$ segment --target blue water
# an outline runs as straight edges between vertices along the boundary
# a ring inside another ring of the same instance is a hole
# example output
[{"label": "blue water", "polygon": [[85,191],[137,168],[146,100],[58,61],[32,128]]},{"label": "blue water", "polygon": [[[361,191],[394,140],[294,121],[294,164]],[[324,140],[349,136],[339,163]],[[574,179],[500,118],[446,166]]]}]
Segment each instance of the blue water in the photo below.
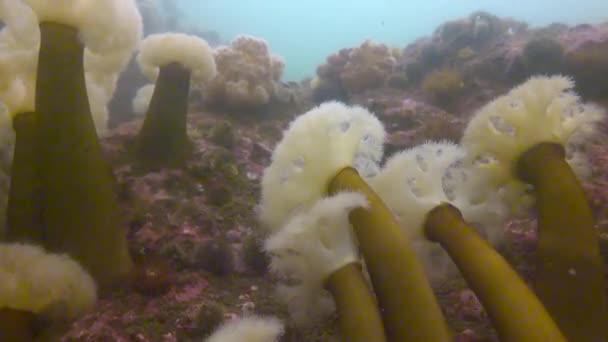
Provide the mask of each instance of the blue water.
[{"label": "blue water", "polygon": [[330,54],[341,48],[358,45],[366,38],[403,47],[419,37],[431,34],[436,27],[446,20],[467,15],[476,10],[482,9],[500,16],[509,16],[527,22],[534,27],[556,22],[571,24],[608,20],[608,0],[432,0],[422,1],[400,0],[192,0],[168,0],[177,1],[184,15],[183,22],[220,33],[223,40],[229,41],[237,35],[245,33],[264,38],[269,42],[272,52],[282,56],[287,61],[283,80],[298,80],[315,75],[316,68]]}]

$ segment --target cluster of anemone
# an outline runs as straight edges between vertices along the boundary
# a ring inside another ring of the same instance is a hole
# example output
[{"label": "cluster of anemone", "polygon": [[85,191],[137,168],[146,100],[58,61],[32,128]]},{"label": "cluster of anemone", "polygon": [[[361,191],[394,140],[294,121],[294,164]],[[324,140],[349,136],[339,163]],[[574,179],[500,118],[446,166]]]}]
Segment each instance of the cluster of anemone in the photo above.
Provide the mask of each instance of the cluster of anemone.
[{"label": "cluster of anemone", "polygon": [[[601,339],[607,337],[606,324],[608,319],[602,261],[591,211],[579,182],[588,173],[585,155],[579,147],[595,135],[595,127],[605,114],[596,106],[584,104],[572,91],[573,81],[561,76],[532,78],[479,110],[470,122],[460,145],[446,142],[429,142],[393,155],[381,168],[383,127],[371,113],[360,107],[351,107],[335,102],[324,103],[294,120],[273,152],[271,165],[264,172],[260,215],[267,237],[265,247],[271,256],[270,268],[284,280],[278,286],[278,294],[287,303],[293,322],[300,324],[313,324],[337,311],[341,335],[347,340],[445,341],[450,334],[431,288],[431,282],[460,272],[484,306],[502,341],[553,341]],[[538,273],[533,292],[494,247],[502,243],[504,222],[510,218],[528,212],[533,205],[539,215]]]},{"label": "cluster of anemone", "polygon": [[113,190],[113,182],[99,144],[98,135],[104,132],[107,119],[106,104],[114,91],[117,77],[130,58],[141,35],[141,20],[134,1],[115,0],[107,1],[54,2],[31,0],[3,0],[0,4],[4,26],[0,35],[3,48],[0,58],[3,70],[0,97],[11,120],[2,120],[14,133],[14,146],[10,163],[10,179],[6,215],[6,228],[0,231],[2,261],[0,265],[0,309],[3,325],[0,329],[0,339],[10,341],[56,340],[72,321],[91,308],[96,298],[96,287],[105,287],[127,275],[132,265],[127,248],[126,234],[119,220],[119,210]]},{"label": "cluster of anemone", "polygon": [[253,108],[269,104],[275,97],[280,96],[280,80],[284,67],[284,61],[278,56],[270,53],[267,42],[259,38],[246,35],[237,36],[228,46],[218,47],[214,52],[214,57],[217,68],[217,75],[203,89],[204,95],[209,103],[232,108]]},{"label": "cluster of anemone", "polygon": [[[142,41],[142,21],[134,0],[85,1],[1,0],[0,5],[1,20],[6,24],[0,32],[0,68],[3,72],[0,81],[0,99],[3,105],[1,118],[2,186],[0,245],[0,341],[56,341],[73,322],[93,307],[97,297],[97,288],[107,290],[137,275],[128,248],[125,228],[122,224],[110,168],[103,157],[99,136],[104,133],[107,123],[107,103],[114,92],[119,75],[139,46],[138,61],[145,75],[155,82],[144,123],[134,148],[138,160],[155,165],[169,166],[187,155],[189,142],[186,135],[186,119],[190,82],[205,82],[216,74],[213,55],[206,42],[195,37],[179,34],[152,35]],[[228,341],[239,340],[238,335],[266,341],[281,333],[283,326],[276,320],[251,318],[225,325],[214,340]]]},{"label": "cluster of anemone", "polygon": [[[10,163],[10,182],[6,213],[6,227],[2,232],[2,240],[33,243],[55,252],[66,253],[84,266],[98,282],[103,283],[129,271],[130,265],[124,233],[118,222],[118,209],[112,189],[112,180],[102,156],[97,134],[103,134],[107,124],[107,104],[114,91],[118,76],[129,60],[142,34],[141,19],[134,1],[106,1],[102,2],[54,3],[32,0],[3,0],[0,4],[4,26],[0,35],[4,48],[0,57],[3,70],[0,97],[11,119],[7,125],[14,131],[14,146]],[[108,256],[107,261],[97,257],[102,253]],[[102,18],[97,16],[101,12],[107,14]]]},{"label": "cluster of anemone", "polygon": [[[118,75],[130,57],[141,35],[141,24],[135,4],[130,1],[59,3],[14,0],[3,2],[6,26],[2,32],[3,61],[2,99],[13,120],[3,120],[3,129],[12,126],[15,137],[14,152],[4,153],[4,147],[13,145],[9,134],[3,134],[3,157],[10,166],[11,179],[8,199],[7,228],[2,231],[1,259],[0,314],[4,325],[0,330],[0,339],[9,341],[42,340],[55,340],[69,324],[94,305],[96,286],[104,286],[129,274],[132,262],[127,251],[125,233],[119,222],[118,209],[107,164],[103,160],[97,136],[105,129],[107,117],[105,106],[114,89]],[[97,16],[100,11],[106,14],[102,19]],[[40,326],[40,319],[49,324]]]}]

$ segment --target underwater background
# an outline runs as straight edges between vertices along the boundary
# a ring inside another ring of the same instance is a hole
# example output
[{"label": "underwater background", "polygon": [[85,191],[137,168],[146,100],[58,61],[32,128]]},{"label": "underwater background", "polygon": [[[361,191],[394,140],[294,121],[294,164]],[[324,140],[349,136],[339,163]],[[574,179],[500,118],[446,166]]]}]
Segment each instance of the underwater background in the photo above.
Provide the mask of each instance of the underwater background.
[{"label": "underwater background", "polygon": [[61,1],[39,0],[0,0],[0,342],[327,342],[444,341],[465,342],[608,341],[608,1],[445,1],[111,0]]},{"label": "underwater background", "polygon": [[475,10],[484,10],[502,17],[512,17],[526,22],[531,26],[541,26],[556,22],[572,25],[580,23],[595,23],[608,18],[608,2],[600,0],[565,0],[558,3],[550,0],[514,1],[489,0],[479,1],[468,0],[458,1],[411,1],[389,0],[374,1],[358,0],[313,1],[247,0],[173,0],[181,23],[192,25],[202,29],[216,31],[224,41],[229,41],[239,34],[246,33],[265,38],[274,52],[284,57],[286,62],[284,80],[297,81],[311,76],[326,56],[342,47],[355,45],[366,39],[401,46],[406,45],[421,36],[433,31],[437,26],[448,19],[465,16]]}]

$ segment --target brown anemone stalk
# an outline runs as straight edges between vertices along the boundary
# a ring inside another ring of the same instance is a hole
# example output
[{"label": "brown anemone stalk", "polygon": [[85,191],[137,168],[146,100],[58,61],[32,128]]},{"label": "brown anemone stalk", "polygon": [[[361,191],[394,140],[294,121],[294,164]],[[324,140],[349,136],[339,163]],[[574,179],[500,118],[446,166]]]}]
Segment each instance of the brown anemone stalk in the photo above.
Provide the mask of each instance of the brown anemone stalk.
[{"label": "brown anemone stalk", "polygon": [[43,245],[50,251],[66,253],[83,265],[101,286],[128,274],[132,265],[127,247],[126,232],[119,219],[119,209],[114,191],[111,170],[103,158],[101,147],[96,134],[87,95],[84,71],[84,46],[79,37],[79,31],[71,26],[54,22],[40,22],[41,39],[37,71],[35,104],[37,119],[37,165],[41,188],[41,213],[45,228]]},{"label": "brown anemone stalk", "polygon": [[141,130],[137,138],[136,147],[137,158],[146,165],[152,167],[169,166],[179,166],[185,161],[191,150],[191,143],[187,135],[187,123],[188,101],[190,86],[191,71],[177,62],[173,62],[160,67],[159,74],[149,106],[148,111]]},{"label": "brown anemone stalk", "polygon": [[346,190],[359,192],[364,195],[369,203],[369,208],[355,208],[348,215],[367,266],[379,304],[388,341],[451,341],[450,334],[438,303],[434,295],[422,265],[394,216],[380,198],[352,167],[343,168],[329,183],[327,191],[331,194]]},{"label": "brown anemone stalk", "polygon": [[431,210],[427,215],[425,226],[425,235],[430,240],[439,243],[448,253],[462,273],[468,284],[478,297],[489,315],[499,336],[501,341],[520,342],[553,341],[553,342],[566,341],[558,327],[542,304],[526,284],[499,253],[494,250],[481,236],[466,224],[459,210],[450,204],[442,204]]},{"label": "brown anemone stalk", "polygon": [[517,172],[520,178],[534,186],[538,216],[538,267],[535,285],[538,295],[570,341],[601,341],[608,340],[608,307],[604,274],[604,265],[599,249],[599,238],[592,212],[585,194],[573,171],[565,159],[564,147],[560,144],[547,142],[537,144],[522,154],[517,163]]},{"label": "brown anemone stalk", "polygon": [[15,131],[15,145],[13,161],[11,167],[11,178],[7,211],[7,229],[5,239],[9,241],[31,241],[40,242],[44,240],[44,232],[40,209],[40,185],[36,165],[36,112],[24,112],[16,114],[13,118],[13,127]]},{"label": "brown anemone stalk", "polygon": [[384,330],[379,311],[371,290],[368,286],[362,272],[361,265],[357,262],[352,262],[342,267],[331,274],[326,281],[325,286],[332,295],[336,304],[339,317],[338,320],[341,336],[344,341],[361,342],[373,341],[380,342],[386,341]]},{"label": "brown anemone stalk", "polygon": [[34,322],[35,314],[25,311],[8,308],[0,308],[0,341],[7,342],[34,342]]}]

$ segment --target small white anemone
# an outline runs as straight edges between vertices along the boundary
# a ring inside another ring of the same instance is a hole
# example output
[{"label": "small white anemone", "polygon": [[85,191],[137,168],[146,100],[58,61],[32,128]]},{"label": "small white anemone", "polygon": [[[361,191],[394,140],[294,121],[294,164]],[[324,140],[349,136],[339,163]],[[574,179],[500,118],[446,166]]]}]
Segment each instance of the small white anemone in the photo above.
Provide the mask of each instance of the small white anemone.
[{"label": "small white anemone", "polygon": [[14,77],[10,80],[4,80],[0,81],[0,82],[4,83],[0,85],[0,100],[5,107],[12,113],[22,112],[22,109],[26,109],[33,110],[33,103],[26,105],[26,98],[27,92],[26,85],[23,79],[19,77]]},{"label": "small white anemone", "polygon": [[37,18],[30,8],[19,0],[0,0],[0,20],[6,24],[0,32],[0,99],[8,108],[12,114],[34,110],[34,97],[35,77],[38,54],[39,34]]},{"label": "small white anemone", "polygon": [[145,115],[149,107],[150,102],[155,88],[155,84],[148,84],[138,89],[132,103],[132,107],[135,114],[141,115]]},{"label": "small white anemone", "polygon": [[0,71],[8,67],[7,72],[0,72],[3,75],[0,81],[0,96],[9,106],[12,113],[16,113],[33,110],[34,104],[37,62],[40,39],[39,22],[50,21],[76,27],[85,45],[84,60],[87,87],[91,105],[91,109],[96,128],[98,134],[103,134],[107,128],[108,114],[107,105],[114,93],[118,76],[126,66],[143,34],[142,20],[134,0],[109,0],[105,1],[71,0],[44,1],[36,0],[0,0],[0,16],[7,25],[0,36],[0,47],[7,47],[0,55]]},{"label": "small white anemone", "polygon": [[573,92],[574,82],[569,78],[563,76],[541,77],[534,77],[513,89],[507,94],[496,99],[479,110],[468,124],[463,137],[462,142],[467,151],[467,162],[480,171],[487,182],[477,190],[486,192],[501,189],[512,202],[514,209],[522,207],[524,203],[529,203],[529,196],[526,196],[526,186],[516,178],[514,173],[516,162],[523,152],[541,142],[555,142],[565,146],[571,165],[579,176],[583,176],[588,168],[577,148],[593,136],[598,122],[604,117],[604,112],[597,106],[583,104],[578,96]]},{"label": "small white anemone", "polygon": [[[510,192],[505,189],[500,189],[493,191],[478,191],[486,181],[484,175],[477,169],[472,169],[465,163],[464,158],[451,165],[446,171],[442,179],[442,185],[449,202],[459,208],[465,220],[470,224],[491,244],[495,246],[500,245],[504,240],[504,226],[511,213],[516,211],[508,207],[513,201],[509,198]],[[526,203],[522,197],[519,203]]]},{"label": "small white anemone", "polygon": [[92,81],[88,81],[86,84],[87,91],[92,118],[98,135],[102,136],[106,134],[108,130],[108,126],[109,114],[107,105],[112,94],[107,91],[114,91],[114,86],[109,90],[103,87],[102,83]]},{"label": "small white anemone", "polygon": [[107,0],[101,1],[79,0],[21,0],[32,8],[40,22],[49,21],[64,24],[77,28],[85,45],[95,53],[104,54],[110,54],[120,51],[132,51],[142,37],[143,31],[142,19],[136,4],[135,0]]},{"label": "small white anemone", "polygon": [[0,0],[0,18],[5,25],[3,30],[3,34],[10,34],[12,41],[12,48],[19,50],[29,50],[34,49],[39,45],[40,39],[40,33],[38,27],[38,19],[32,9],[20,0]]},{"label": "small white anemone", "polygon": [[230,320],[222,325],[209,337],[205,339],[205,342],[278,342],[279,338],[284,333],[284,328],[282,322],[278,319],[274,317],[269,317],[249,316]]},{"label": "small white anemone", "polygon": [[288,285],[278,285],[279,294],[287,304],[292,320],[298,324],[306,326],[327,318],[333,310],[333,302],[324,287],[324,283],[332,273],[349,264],[359,260],[355,239],[352,233],[348,215],[351,210],[358,207],[367,207],[367,202],[364,196],[358,193],[343,192],[336,195],[318,200],[310,209],[296,215],[280,230],[271,235],[266,241],[264,247],[272,257],[270,268],[276,274],[290,279],[296,282]]},{"label": "small white anemone", "polygon": [[442,202],[448,201],[443,188],[441,180],[447,168],[464,156],[464,151],[458,146],[449,142],[428,142],[426,143],[398,153],[389,158],[379,174],[370,180],[370,184],[374,189],[391,208],[394,213],[406,228],[406,234],[410,237],[416,237],[421,236],[424,222],[427,213]]},{"label": "small white anemone", "polygon": [[368,182],[396,216],[401,226],[412,243],[415,250],[420,257],[431,280],[442,280],[456,270],[452,261],[438,244],[428,241],[424,235],[424,224],[428,213],[435,207],[443,202],[451,203],[461,211],[465,220],[474,226],[480,234],[487,238],[491,244],[500,243],[502,236],[502,228],[508,212],[498,195],[481,198],[475,190],[476,179],[469,176],[469,170],[463,167],[462,160],[465,156],[465,152],[460,146],[445,142],[429,142],[396,154],[389,159],[380,173]]},{"label": "small white anemone", "polygon": [[429,211],[443,202],[450,202],[442,183],[442,179],[447,169],[454,163],[464,156],[463,150],[457,145],[447,142],[428,142],[413,148],[397,153],[387,160],[385,165],[377,176],[370,179],[370,184],[394,214],[403,230],[410,240],[415,250],[420,257],[431,280],[442,279],[454,269],[452,262],[438,244],[428,241],[424,235],[424,222]]},{"label": "small white anemone", "polygon": [[151,82],[156,81],[159,73],[159,68],[170,63],[177,62],[191,71],[193,80],[197,82],[205,82],[214,77],[217,72],[212,50],[206,41],[196,36],[179,33],[161,33],[148,35],[141,43],[137,61],[142,71]]},{"label": "small white anemone", "polygon": [[354,166],[363,177],[371,177],[379,171],[378,165],[382,157],[385,132],[382,124],[372,113],[359,106],[350,107],[340,102],[327,102],[298,117],[291,123],[282,140],[273,151],[271,165],[265,169],[262,181],[262,194],[260,219],[268,230],[273,231],[277,230],[293,215],[299,210],[304,210],[323,197],[327,190],[328,182],[342,169],[349,166]]},{"label": "small white anemone", "polygon": [[32,245],[17,243],[1,243],[0,248],[0,306],[34,313],[53,321],[62,322],[69,322],[76,319],[91,309],[97,298],[95,282],[89,274],[75,261],[65,255],[47,253],[40,247]]}]

